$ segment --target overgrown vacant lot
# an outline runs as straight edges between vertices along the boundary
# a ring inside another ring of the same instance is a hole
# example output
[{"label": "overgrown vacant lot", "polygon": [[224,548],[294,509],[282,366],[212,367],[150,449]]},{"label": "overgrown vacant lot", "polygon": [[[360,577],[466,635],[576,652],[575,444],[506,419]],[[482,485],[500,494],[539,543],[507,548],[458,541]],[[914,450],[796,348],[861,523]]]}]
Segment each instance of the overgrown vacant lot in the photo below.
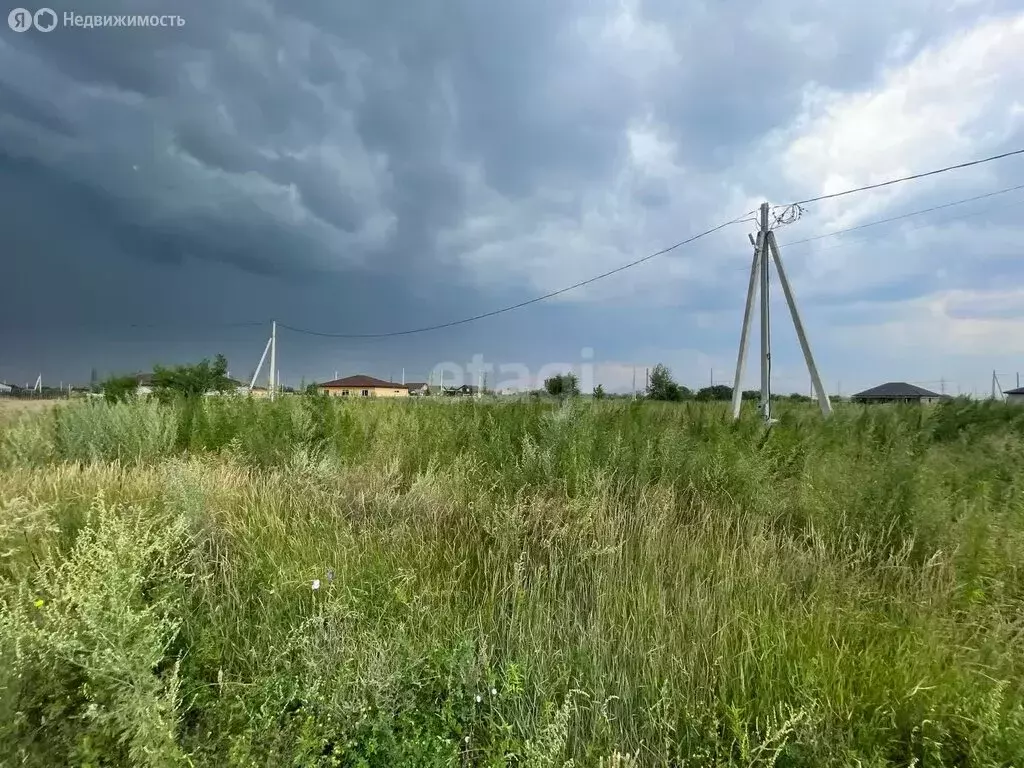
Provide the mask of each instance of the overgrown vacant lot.
[{"label": "overgrown vacant lot", "polygon": [[809,410],[787,412],[767,436],[752,414],[735,426],[718,405],[334,402],[296,397],[276,403],[211,398],[198,406],[82,405],[29,416],[0,428],[0,754],[5,765],[386,766],[833,766],[1021,766],[1024,737],[1024,409],[951,403],[933,411],[847,408],[825,425]]}]

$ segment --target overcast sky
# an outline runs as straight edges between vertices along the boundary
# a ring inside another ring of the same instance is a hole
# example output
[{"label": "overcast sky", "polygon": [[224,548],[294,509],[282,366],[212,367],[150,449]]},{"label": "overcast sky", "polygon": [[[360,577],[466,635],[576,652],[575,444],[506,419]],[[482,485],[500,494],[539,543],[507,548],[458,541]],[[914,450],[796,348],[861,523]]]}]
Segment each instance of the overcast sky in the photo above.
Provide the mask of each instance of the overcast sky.
[{"label": "overcast sky", "polygon": [[[780,204],[1024,147],[1024,13],[1019,0],[911,0],[712,2],[581,0],[309,0],[95,0],[56,12],[179,14],[184,27],[0,31],[0,308],[0,380],[65,382],[224,353],[238,377],[251,374],[269,334],[269,321],[332,333],[381,333],[441,323],[526,300],[642,257],[768,202]],[[993,369],[1010,385],[1024,362],[1024,189],[789,248],[787,242],[1024,184],[1024,156],[809,206],[801,219],[777,234],[824,380],[846,393],[895,379],[937,389],[988,392]],[[355,373],[422,379],[436,364],[484,360],[530,368],[577,363],[592,348],[597,381],[610,389],[630,388],[633,370],[664,361],[684,383],[728,382],[734,366],[751,252],[745,222],[595,284],[513,312],[436,332],[387,339],[343,340],[279,331],[279,367],[286,384]],[[780,292],[772,294],[775,389],[807,391],[809,382]],[[758,366],[752,354],[745,383],[755,387]]]}]

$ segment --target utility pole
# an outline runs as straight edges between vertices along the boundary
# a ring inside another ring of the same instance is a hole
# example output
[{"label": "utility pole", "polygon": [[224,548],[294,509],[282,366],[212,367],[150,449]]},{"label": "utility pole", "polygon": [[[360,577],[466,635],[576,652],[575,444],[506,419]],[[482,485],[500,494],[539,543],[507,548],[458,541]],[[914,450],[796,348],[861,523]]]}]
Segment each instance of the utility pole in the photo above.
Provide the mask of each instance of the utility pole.
[{"label": "utility pole", "polygon": [[262,355],[250,382],[249,389],[250,395],[254,388],[263,364],[266,358],[273,340],[269,339],[268,340]]},{"label": "utility pole", "polygon": [[991,386],[991,399],[995,401],[997,394],[997,375],[994,369],[992,373]]},{"label": "utility pole", "polygon": [[945,395],[945,379],[943,378],[941,379],[940,380],[940,393],[941,395]]},{"label": "utility pole", "polygon": [[650,389],[650,377],[649,368],[645,368],[645,394],[649,393]]},{"label": "utility pole", "polygon": [[760,208],[760,224],[756,239],[749,237],[755,249],[751,267],[733,389],[733,417],[739,418],[742,393],[741,387],[754,301],[760,289],[761,349],[761,400],[760,407],[764,421],[771,425],[770,375],[771,353],[770,342],[769,259],[774,261],[776,269],[811,379],[813,391],[817,393],[818,400],[823,416],[827,417],[832,414],[832,407],[819,375],[789,281],[782,263],[780,251],[773,232],[768,225],[769,205],[766,201]]},{"label": "utility pole", "polygon": [[269,397],[272,402],[275,398],[276,380],[275,381],[276,365],[276,319],[272,323],[272,333],[270,343],[270,360],[269,383]]},{"label": "utility pole", "polygon": [[761,405],[763,418],[766,423],[771,424],[770,379],[771,354],[770,349],[770,303],[769,298],[770,276],[769,272],[770,266],[768,259],[768,244],[769,226],[768,222],[769,208],[768,203],[762,203],[760,210],[760,227],[762,235],[762,256],[759,268],[760,294],[761,334],[760,340],[761,366]]},{"label": "utility pole", "polygon": [[1018,371],[1016,374],[1016,387],[1020,389],[1020,374]]},{"label": "utility pole", "polygon": [[636,369],[634,365],[633,369],[632,386],[632,398],[635,402],[637,398],[636,383]]}]

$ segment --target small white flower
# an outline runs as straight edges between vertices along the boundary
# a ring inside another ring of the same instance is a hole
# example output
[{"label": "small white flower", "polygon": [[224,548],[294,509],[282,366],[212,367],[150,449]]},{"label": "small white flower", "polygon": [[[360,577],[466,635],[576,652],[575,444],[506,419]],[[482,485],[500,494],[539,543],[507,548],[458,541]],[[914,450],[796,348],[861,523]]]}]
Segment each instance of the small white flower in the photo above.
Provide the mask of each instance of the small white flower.
[{"label": "small white flower", "polygon": [[476,701],[477,703],[481,703],[482,701],[482,696],[480,695],[476,695]]},{"label": "small white flower", "polygon": [[312,582],[312,589],[315,591],[319,589],[321,584],[321,583],[319,579],[314,579]]},{"label": "small white flower", "polygon": [[468,744],[470,740],[470,737],[467,735],[464,740],[466,744],[467,743]]},{"label": "small white flower", "polygon": [[496,696],[497,695],[497,691],[496,688],[492,688],[491,690],[491,694],[492,696]]}]

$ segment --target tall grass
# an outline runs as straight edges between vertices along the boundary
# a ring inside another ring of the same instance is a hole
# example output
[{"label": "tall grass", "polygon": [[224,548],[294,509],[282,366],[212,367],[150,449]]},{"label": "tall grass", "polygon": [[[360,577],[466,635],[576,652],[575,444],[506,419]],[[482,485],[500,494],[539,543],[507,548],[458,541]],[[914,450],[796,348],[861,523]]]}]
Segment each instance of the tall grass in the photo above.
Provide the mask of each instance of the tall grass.
[{"label": "tall grass", "polygon": [[1024,737],[1024,409],[956,404],[935,409],[847,408],[828,423],[793,405],[767,435],[752,415],[736,424],[715,404],[338,402],[313,397],[271,403],[214,398],[190,412],[141,404],[68,408],[4,429],[0,504],[0,751],[14,765],[448,766],[757,766],[1020,765]]}]

